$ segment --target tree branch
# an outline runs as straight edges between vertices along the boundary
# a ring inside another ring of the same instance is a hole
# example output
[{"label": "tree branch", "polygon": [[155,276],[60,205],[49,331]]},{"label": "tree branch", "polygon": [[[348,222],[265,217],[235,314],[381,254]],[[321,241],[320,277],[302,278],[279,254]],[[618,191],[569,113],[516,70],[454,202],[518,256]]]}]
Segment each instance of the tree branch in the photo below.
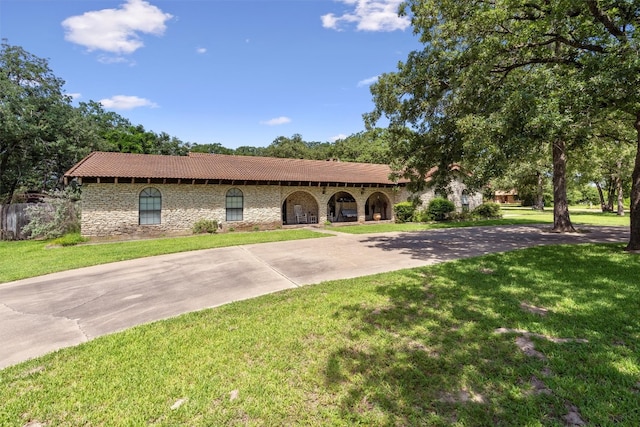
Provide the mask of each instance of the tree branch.
[{"label": "tree branch", "polygon": [[582,43],[576,40],[571,40],[563,36],[559,35],[555,35],[554,41],[557,41],[561,43],[578,49],[585,50],[593,52],[604,53],[605,49],[602,46],[591,44]]},{"label": "tree branch", "polygon": [[574,66],[578,68],[582,68],[582,65],[575,61],[570,59],[562,58],[534,58],[527,61],[514,63],[510,65],[502,66],[498,66],[491,71],[494,73],[503,73],[507,74],[512,71],[529,65],[542,64],[561,64]]},{"label": "tree branch", "polygon": [[607,16],[598,7],[596,0],[587,0],[586,2],[591,13],[599,22],[603,24],[607,31],[619,40],[619,41],[624,42],[626,41],[626,34],[616,26],[612,20]]}]

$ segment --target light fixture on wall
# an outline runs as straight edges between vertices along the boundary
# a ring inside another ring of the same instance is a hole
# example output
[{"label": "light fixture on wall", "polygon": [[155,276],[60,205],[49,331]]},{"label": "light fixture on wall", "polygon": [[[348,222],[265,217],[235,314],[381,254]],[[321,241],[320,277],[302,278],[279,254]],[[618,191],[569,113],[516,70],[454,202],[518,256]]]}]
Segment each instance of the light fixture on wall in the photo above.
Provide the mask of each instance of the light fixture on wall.
[{"label": "light fixture on wall", "polygon": [[323,186],[322,189],[322,194],[325,194],[326,192],[326,187]]},{"label": "light fixture on wall", "polygon": [[361,195],[363,195],[365,191],[364,187],[361,187],[360,191]]}]

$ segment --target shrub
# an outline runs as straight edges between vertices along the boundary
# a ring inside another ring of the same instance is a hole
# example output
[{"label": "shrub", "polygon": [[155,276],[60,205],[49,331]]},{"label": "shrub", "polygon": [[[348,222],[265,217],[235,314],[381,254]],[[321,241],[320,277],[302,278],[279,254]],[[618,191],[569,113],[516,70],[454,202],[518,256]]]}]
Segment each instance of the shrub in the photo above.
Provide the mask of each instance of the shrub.
[{"label": "shrub", "polygon": [[450,221],[458,222],[469,221],[473,220],[475,218],[474,217],[471,212],[465,211],[461,211],[463,212],[451,212],[448,217]]},{"label": "shrub", "polygon": [[476,217],[486,219],[501,218],[502,216],[500,205],[496,203],[491,202],[487,202],[480,205],[473,210],[473,215]]},{"label": "shrub", "polygon": [[432,220],[432,218],[427,209],[418,210],[416,209],[413,216],[413,221],[416,222],[428,222]]},{"label": "shrub", "polygon": [[436,221],[443,221],[447,219],[450,213],[455,211],[455,206],[453,202],[447,199],[438,197],[440,198],[435,198],[430,201],[427,208],[427,212],[432,219]]},{"label": "shrub", "polygon": [[398,223],[410,222],[413,218],[415,210],[415,206],[412,202],[406,201],[408,202],[402,202],[398,203],[393,206],[395,217],[395,221]]},{"label": "shrub", "polygon": [[80,232],[80,213],[75,204],[77,195],[69,191],[56,191],[50,195],[46,203],[35,204],[27,208],[27,213],[29,217],[29,223],[23,228],[23,232],[30,238],[37,238],[50,239],[60,237],[68,233]]},{"label": "shrub", "polygon": [[218,223],[216,220],[200,219],[195,222],[192,228],[193,234],[200,234],[207,233],[212,234],[217,232],[218,228]]},{"label": "shrub", "polygon": [[72,246],[76,245],[80,243],[86,242],[90,239],[80,236],[82,235],[78,232],[74,232],[72,233],[68,233],[58,238],[53,240],[51,243],[55,245],[66,246]]}]

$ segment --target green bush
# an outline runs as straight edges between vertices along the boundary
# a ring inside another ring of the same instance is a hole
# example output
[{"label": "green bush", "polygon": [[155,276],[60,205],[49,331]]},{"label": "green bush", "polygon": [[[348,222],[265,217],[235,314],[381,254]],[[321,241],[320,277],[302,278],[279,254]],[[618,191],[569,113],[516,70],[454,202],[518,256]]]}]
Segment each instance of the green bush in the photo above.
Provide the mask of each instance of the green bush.
[{"label": "green bush", "polygon": [[455,206],[453,202],[449,200],[444,198],[439,197],[431,200],[428,205],[427,211],[431,219],[438,221],[443,221],[448,219],[450,213],[455,211]]},{"label": "green bush", "polygon": [[218,228],[218,223],[216,220],[200,219],[194,223],[192,228],[193,234],[200,234],[207,233],[212,234],[217,232]]},{"label": "green bush", "polygon": [[51,241],[52,245],[69,246],[73,246],[82,243],[86,242],[90,239],[80,236],[82,235],[78,232],[72,232]]},{"label": "green bush", "polygon": [[451,221],[456,222],[471,221],[475,218],[474,217],[471,212],[466,211],[463,211],[459,212],[451,212],[449,215],[448,219]]},{"label": "green bush", "polygon": [[68,233],[79,233],[80,229],[80,212],[76,204],[76,195],[71,191],[57,191],[50,194],[45,203],[40,203],[27,207],[27,213],[29,218],[29,222],[23,229],[23,233],[31,238],[51,239],[60,237]]},{"label": "green bush", "polygon": [[501,209],[499,204],[491,202],[487,202],[480,205],[473,210],[473,216],[484,219],[492,219],[501,218],[502,214]]},{"label": "green bush", "polygon": [[412,221],[415,211],[415,206],[412,202],[406,201],[408,202],[402,202],[398,203],[393,206],[395,217],[396,223],[403,223]]},{"label": "green bush", "polygon": [[428,211],[429,210],[423,209],[421,210],[415,210],[413,217],[413,221],[422,223],[429,222],[432,220],[431,216]]}]

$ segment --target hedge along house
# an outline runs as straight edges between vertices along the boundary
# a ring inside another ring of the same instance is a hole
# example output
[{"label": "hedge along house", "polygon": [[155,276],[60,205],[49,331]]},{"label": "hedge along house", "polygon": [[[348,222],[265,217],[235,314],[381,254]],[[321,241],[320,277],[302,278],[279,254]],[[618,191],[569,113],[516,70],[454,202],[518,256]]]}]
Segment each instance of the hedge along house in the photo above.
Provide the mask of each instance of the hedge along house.
[{"label": "hedge along house", "polygon": [[[170,156],[104,152],[93,152],[65,173],[65,181],[75,179],[82,187],[82,212],[81,227],[83,235],[96,237],[138,235],[186,234],[200,219],[217,220],[223,229],[274,229],[284,225],[350,221],[361,222],[394,219],[393,205],[409,198],[405,180],[394,182],[389,179],[391,169],[387,165],[341,162],[192,153],[188,156]],[[459,183],[453,190],[454,199],[459,207],[463,188]],[[425,202],[433,196],[433,192],[420,195]]]}]

